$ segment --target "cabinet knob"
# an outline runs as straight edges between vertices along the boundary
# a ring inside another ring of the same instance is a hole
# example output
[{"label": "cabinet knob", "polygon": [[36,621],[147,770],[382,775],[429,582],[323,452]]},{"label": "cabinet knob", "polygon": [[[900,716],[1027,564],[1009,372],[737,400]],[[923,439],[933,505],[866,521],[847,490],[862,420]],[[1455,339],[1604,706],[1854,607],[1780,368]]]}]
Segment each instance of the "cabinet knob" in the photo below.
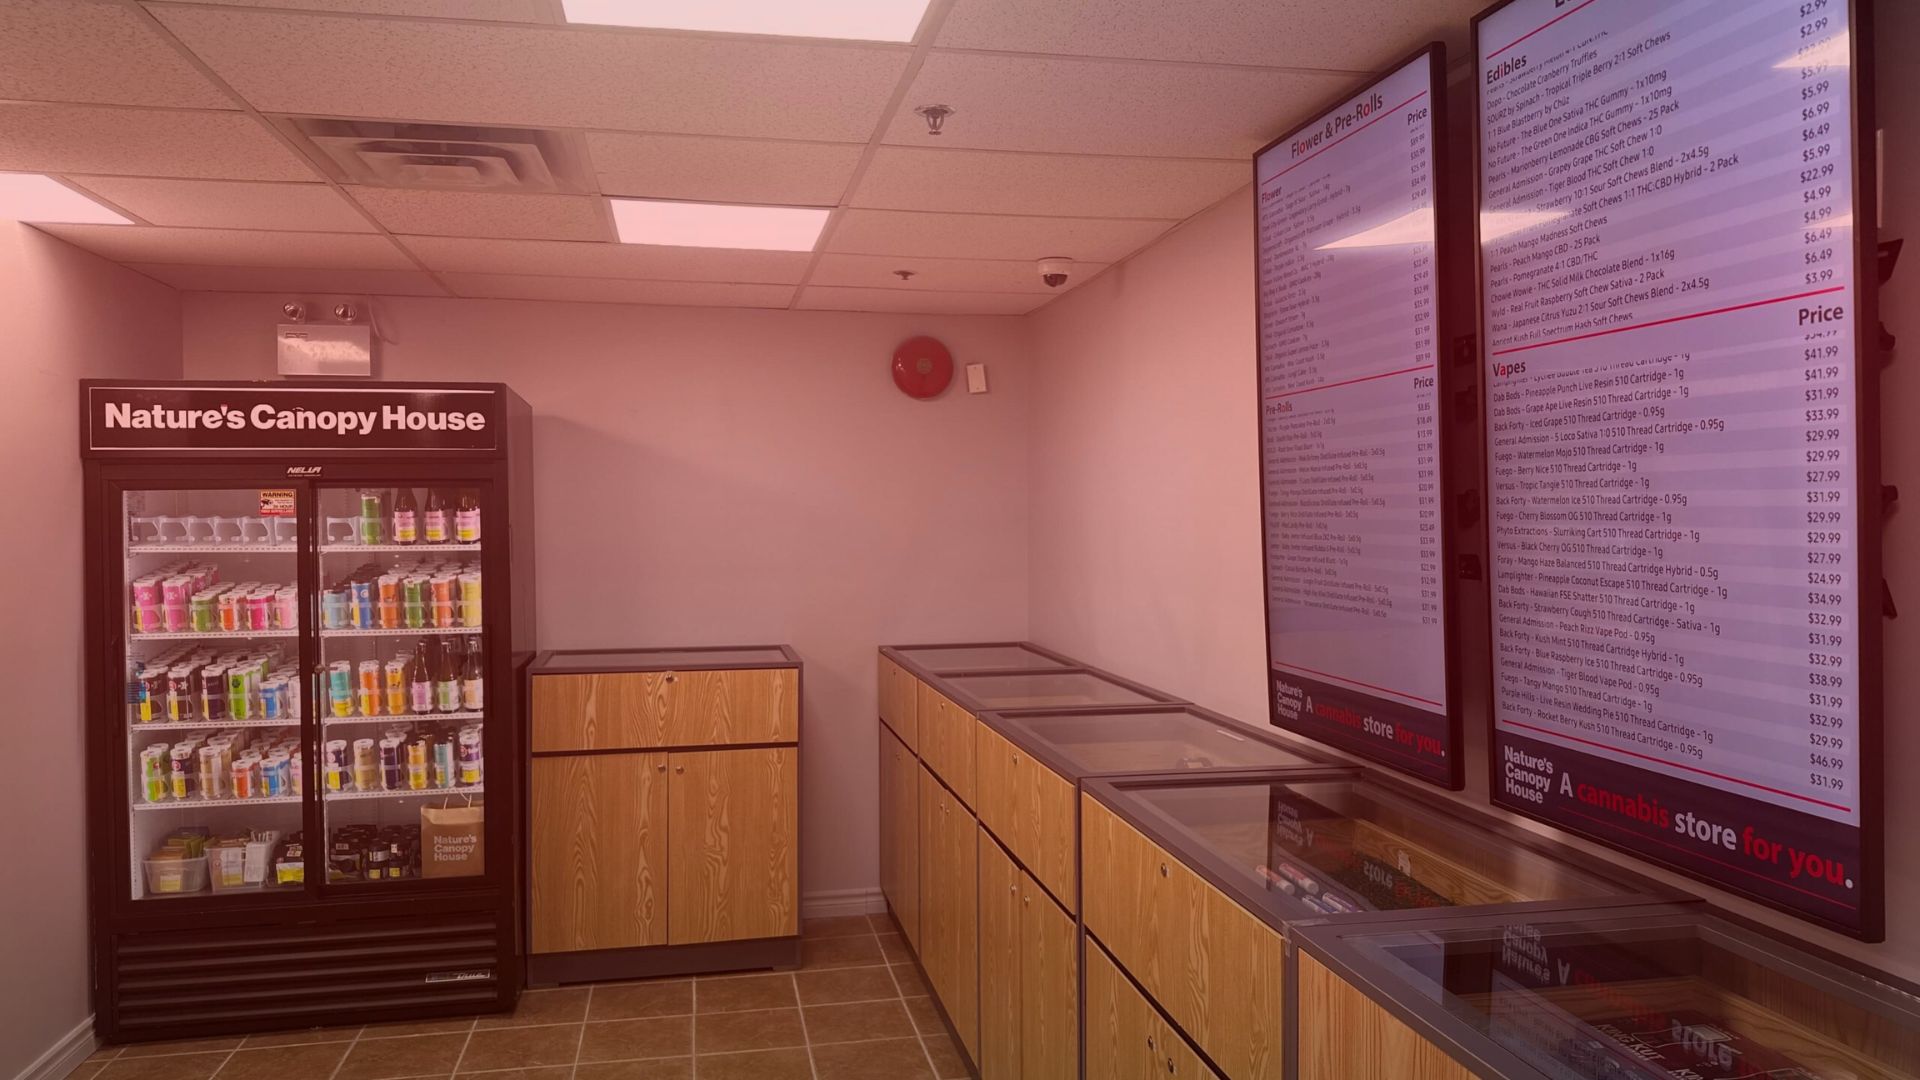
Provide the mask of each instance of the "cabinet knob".
[{"label": "cabinet knob", "polygon": [[1013,895],[1016,891],[1016,886],[1009,884],[1009,893]]},{"label": "cabinet knob", "polygon": [[1174,1075],[1176,1072],[1176,1065],[1174,1059],[1168,1058],[1166,1063],[1167,1065],[1167,1071],[1169,1075]]},{"label": "cabinet knob", "polygon": [[1019,762],[1019,756],[1016,752],[1016,754],[1011,755],[1011,760],[1014,765],[1017,765]]},{"label": "cabinet knob", "polygon": [[1156,1045],[1155,1038],[1151,1033],[1147,1037],[1147,1044],[1151,1050],[1157,1049]]},{"label": "cabinet knob", "polygon": [[658,772],[665,772],[667,767],[665,763],[662,763],[656,766]]},{"label": "cabinet knob", "polygon": [[670,672],[664,676],[664,681],[669,684],[677,682],[677,674]]},{"label": "cabinet knob", "polygon": [[1170,872],[1167,864],[1163,862],[1159,867],[1159,873],[1163,878],[1168,877]]},{"label": "cabinet knob", "polygon": [[677,765],[674,770],[676,774],[684,774],[686,768],[682,765]]},{"label": "cabinet knob", "polygon": [[1023,897],[1023,904],[1030,906],[1031,902],[1031,896],[1030,895]]}]

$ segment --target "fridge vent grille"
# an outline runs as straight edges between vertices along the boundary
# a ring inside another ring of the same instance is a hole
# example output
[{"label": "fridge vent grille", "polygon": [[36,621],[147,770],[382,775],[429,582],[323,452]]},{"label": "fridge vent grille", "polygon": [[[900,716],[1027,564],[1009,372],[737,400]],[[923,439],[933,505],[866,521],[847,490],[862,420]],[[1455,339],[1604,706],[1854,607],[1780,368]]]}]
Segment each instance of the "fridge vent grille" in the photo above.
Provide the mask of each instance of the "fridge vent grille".
[{"label": "fridge vent grille", "polygon": [[118,1038],[133,1039],[173,1036],[200,1025],[237,1031],[256,1021],[263,1026],[292,1027],[420,1016],[424,1011],[450,1014],[483,1011],[501,999],[501,930],[493,915],[485,912],[276,927],[121,934],[113,939]]}]

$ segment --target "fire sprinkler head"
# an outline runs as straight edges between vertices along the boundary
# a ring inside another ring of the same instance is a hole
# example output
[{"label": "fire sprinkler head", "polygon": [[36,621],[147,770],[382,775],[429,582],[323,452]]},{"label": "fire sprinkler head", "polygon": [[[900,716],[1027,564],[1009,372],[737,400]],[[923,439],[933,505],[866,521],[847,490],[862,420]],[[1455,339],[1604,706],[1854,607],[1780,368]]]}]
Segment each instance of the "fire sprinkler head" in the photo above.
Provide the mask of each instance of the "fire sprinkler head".
[{"label": "fire sprinkler head", "polygon": [[918,107],[913,111],[922,117],[927,123],[929,136],[939,136],[947,118],[954,114],[956,110],[949,106],[942,104],[930,104]]}]

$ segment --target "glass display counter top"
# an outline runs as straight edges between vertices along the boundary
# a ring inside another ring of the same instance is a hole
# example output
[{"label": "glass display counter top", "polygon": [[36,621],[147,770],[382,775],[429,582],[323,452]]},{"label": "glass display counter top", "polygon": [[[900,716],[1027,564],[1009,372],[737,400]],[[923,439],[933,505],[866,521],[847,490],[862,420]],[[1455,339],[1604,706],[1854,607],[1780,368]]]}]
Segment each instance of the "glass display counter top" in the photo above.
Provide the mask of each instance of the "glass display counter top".
[{"label": "glass display counter top", "polygon": [[1472,919],[1424,929],[1326,925],[1304,929],[1296,939],[1302,954],[1332,971],[1480,1076],[1511,1080],[1582,1078],[1665,1080],[1879,1080],[1920,1077],[1920,1003],[1909,988],[1890,985],[1684,907],[1625,913]]},{"label": "glass display counter top", "polygon": [[1677,898],[1675,893],[1616,868],[1589,869],[1593,860],[1493,820],[1461,812],[1433,798],[1377,776],[1332,773],[1319,778],[1241,773],[1088,779],[1086,789],[1176,857],[1281,930],[1295,922],[1328,919],[1403,919],[1521,905],[1550,908],[1619,905]]},{"label": "glass display counter top", "polygon": [[1075,712],[1023,711],[982,714],[980,719],[1064,776],[1074,779],[1097,774],[1159,772],[1191,769],[1328,767],[1342,763],[1303,747],[1292,747],[1224,716],[1190,705],[1109,708]]},{"label": "glass display counter top", "polygon": [[649,649],[559,650],[543,653],[531,668],[532,674],[581,674],[603,672],[789,667],[798,666],[799,658],[789,646],[729,646]]},{"label": "glass display counter top", "polygon": [[1068,658],[1027,642],[897,646],[890,649],[896,658],[935,676],[967,671],[981,672],[992,671],[1071,668],[1081,666]]},{"label": "glass display counter top", "polygon": [[1086,669],[1059,669],[946,675],[938,679],[938,688],[956,703],[976,716],[982,712],[1021,709],[1071,709],[1178,703],[1176,698],[1118,677]]}]

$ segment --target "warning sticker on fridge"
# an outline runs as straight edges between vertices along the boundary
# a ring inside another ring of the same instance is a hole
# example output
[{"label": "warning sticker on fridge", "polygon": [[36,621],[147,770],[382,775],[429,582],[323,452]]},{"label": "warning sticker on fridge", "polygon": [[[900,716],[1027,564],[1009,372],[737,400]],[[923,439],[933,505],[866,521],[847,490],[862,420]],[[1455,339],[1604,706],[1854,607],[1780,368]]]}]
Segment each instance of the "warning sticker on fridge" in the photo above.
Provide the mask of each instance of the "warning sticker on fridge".
[{"label": "warning sticker on fridge", "polygon": [[266,517],[292,516],[296,513],[295,504],[295,491],[291,489],[262,489],[259,494],[260,515]]}]

